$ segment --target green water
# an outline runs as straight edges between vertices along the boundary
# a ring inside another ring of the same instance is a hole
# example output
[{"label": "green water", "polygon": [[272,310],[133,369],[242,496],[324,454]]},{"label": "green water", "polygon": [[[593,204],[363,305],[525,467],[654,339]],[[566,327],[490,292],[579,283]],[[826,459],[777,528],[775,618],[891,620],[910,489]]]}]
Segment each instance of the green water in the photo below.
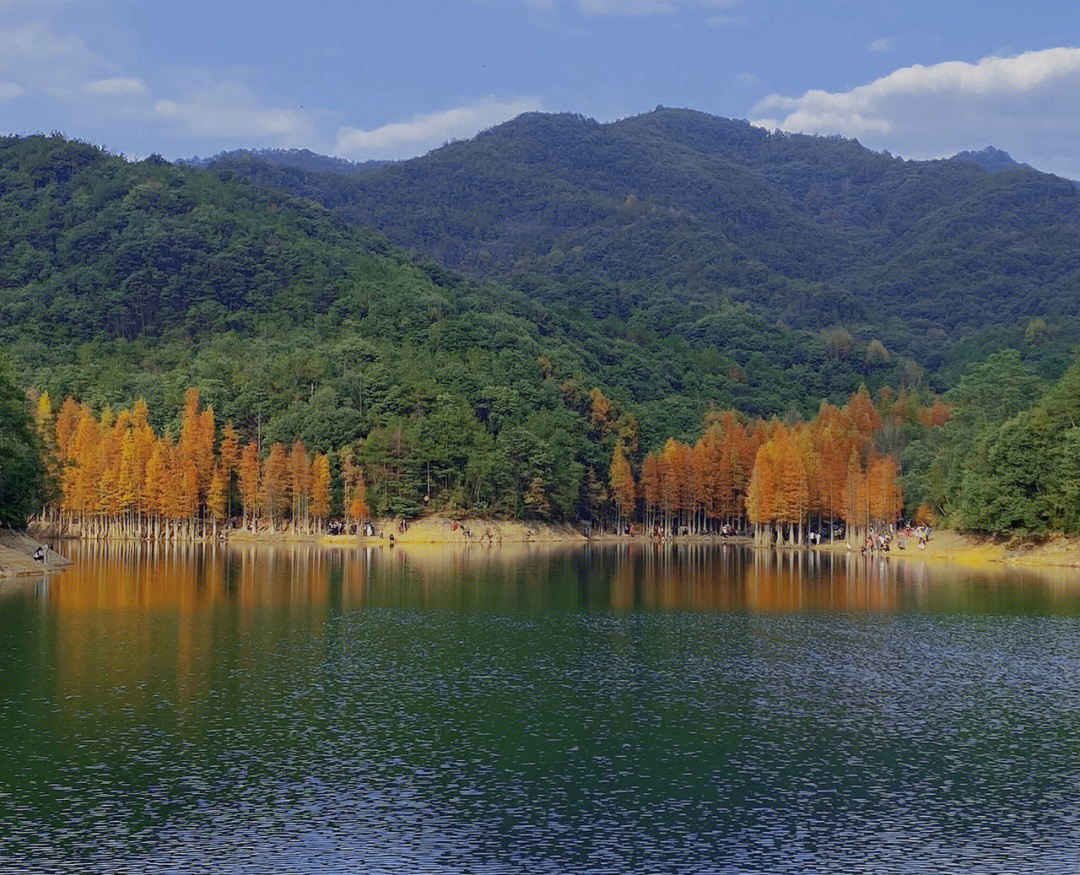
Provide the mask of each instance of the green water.
[{"label": "green water", "polygon": [[1039,575],[708,547],[315,549],[94,547],[63,545],[77,565],[52,579],[0,588],[0,871],[69,872],[1010,872],[1080,872],[1080,578],[1070,573]]}]

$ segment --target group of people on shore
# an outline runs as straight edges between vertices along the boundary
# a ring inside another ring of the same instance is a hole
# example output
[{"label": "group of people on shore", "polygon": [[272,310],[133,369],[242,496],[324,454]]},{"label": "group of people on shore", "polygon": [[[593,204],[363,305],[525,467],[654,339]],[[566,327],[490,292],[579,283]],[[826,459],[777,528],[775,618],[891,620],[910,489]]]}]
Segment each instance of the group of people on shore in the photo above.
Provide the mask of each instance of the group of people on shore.
[{"label": "group of people on shore", "polygon": [[931,528],[927,525],[922,524],[913,526],[909,521],[903,521],[898,525],[878,528],[871,526],[868,531],[860,552],[865,555],[889,553],[895,538],[898,550],[905,550],[908,541],[917,538],[919,549],[924,549],[931,536]]}]

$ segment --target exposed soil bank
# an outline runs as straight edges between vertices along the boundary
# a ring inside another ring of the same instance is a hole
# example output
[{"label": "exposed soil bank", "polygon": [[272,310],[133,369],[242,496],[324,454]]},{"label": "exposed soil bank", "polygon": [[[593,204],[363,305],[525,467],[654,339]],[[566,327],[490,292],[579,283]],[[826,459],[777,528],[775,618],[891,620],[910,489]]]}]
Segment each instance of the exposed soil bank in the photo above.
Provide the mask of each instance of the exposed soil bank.
[{"label": "exposed soil bank", "polygon": [[50,549],[47,554],[47,563],[34,560],[33,555],[41,544],[24,534],[3,529],[0,533],[0,578],[31,576],[39,576],[45,572],[63,569],[71,565],[71,561],[65,558],[55,551]]},{"label": "exposed soil bank", "polygon": [[[969,534],[948,530],[935,530],[925,549],[920,549],[916,538],[909,539],[904,550],[899,550],[895,541],[888,556],[926,560],[945,560],[967,564],[981,564],[989,562],[1004,563],[1029,567],[1080,567],[1080,537],[1055,536],[1040,540]],[[849,547],[842,542],[831,545],[825,544],[819,549],[847,552]]]},{"label": "exposed soil bank", "polygon": [[334,544],[366,543],[429,544],[490,544],[536,542],[586,542],[583,529],[566,524],[550,524],[473,518],[455,521],[441,516],[431,516],[412,521],[405,527],[400,520],[378,520],[374,524],[376,534],[371,538],[360,535],[310,535],[299,533],[235,530],[228,532],[228,540],[233,543],[254,542],[278,543],[294,541]]}]

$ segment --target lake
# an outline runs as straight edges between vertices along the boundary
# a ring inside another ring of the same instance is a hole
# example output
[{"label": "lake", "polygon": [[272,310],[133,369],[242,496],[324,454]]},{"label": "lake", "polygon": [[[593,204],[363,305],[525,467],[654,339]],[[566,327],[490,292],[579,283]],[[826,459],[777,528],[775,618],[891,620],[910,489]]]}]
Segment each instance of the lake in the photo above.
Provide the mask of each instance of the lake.
[{"label": "lake", "polygon": [[0,871],[220,873],[306,872],[1069,873],[1080,871],[1080,576],[887,560],[753,551],[733,546],[549,546],[361,548],[102,545],[69,543],[60,548],[77,563],[51,580],[0,585]]}]

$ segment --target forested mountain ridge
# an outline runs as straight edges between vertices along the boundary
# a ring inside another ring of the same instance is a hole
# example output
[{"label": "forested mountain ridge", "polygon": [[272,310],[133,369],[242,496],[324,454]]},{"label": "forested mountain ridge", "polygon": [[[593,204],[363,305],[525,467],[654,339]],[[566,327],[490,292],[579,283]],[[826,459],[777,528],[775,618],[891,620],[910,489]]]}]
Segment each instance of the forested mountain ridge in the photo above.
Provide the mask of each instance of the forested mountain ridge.
[{"label": "forested mountain ridge", "polygon": [[[647,194],[621,197],[618,179],[598,166],[563,184],[568,198],[551,200],[532,222],[557,234],[571,218],[597,242],[593,251],[547,253],[528,271],[513,261],[468,275],[394,246],[380,232],[356,227],[354,217],[244,178],[299,172],[247,156],[211,170],[171,165],[155,157],[135,164],[59,136],[0,139],[0,341],[15,367],[7,392],[13,423],[21,387],[76,398],[106,432],[115,412],[142,397],[163,447],[183,430],[179,415],[189,385],[252,446],[302,445],[359,466],[372,512],[415,515],[429,492],[440,511],[580,519],[611,509],[606,484],[622,483],[620,513],[633,514],[633,482],[650,458],[682,458],[719,421],[724,434],[799,436],[773,448],[778,466],[798,449],[811,472],[817,437],[835,444],[830,410],[818,401],[843,402],[862,381],[871,385],[854,403],[875,452],[847,460],[864,480],[900,459],[908,513],[925,503],[946,522],[977,529],[1040,532],[1077,529],[1074,416],[1060,403],[1076,388],[1076,369],[1065,374],[1076,317],[1008,319],[1009,295],[987,299],[988,320],[977,330],[879,312],[857,324],[833,279],[862,244],[789,200],[754,200],[793,174],[782,166],[747,180],[727,158],[723,172],[747,186],[744,202],[724,204],[680,180],[684,198],[698,213],[733,214],[731,231],[695,235],[696,213],[663,206]],[[983,199],[985,234],[972,219],[937,242],[951,256],[987,244],[985,263],[970,266],[986,282],[1013,257],[1000,217],[1025,211],[1030,192],[1071,204],[1058,179],[1020,168],[992,173],[955,163]],[[711,239],[731,256],[714,264],[756,276],[758,297],[804,294],[842,311],[819,332],[794,327],[732,285],[703,285],[677,257],[663,270],[664,245],[708,259]],[[838,264],[809,253],[788,272],[819,272],[824,278],[795,280],[765,262],[781,250],[761,242],[789,222]],[[894,353],[904,336],[933,340],[949,385],[952,411],[933,400],[918,364]],[[1039,277],[1069,276],[1074,255],[1061,251],[1076,229],[1063,207],[1063,221],[1048,228]],[[886,208],[847,194],[827,200],[866,236],[896,234],[872,216]],[[898,162],[832,139],[821,146],[866,162],[868,177]],[[504,245],[497,185],[476,233]],[[518,145],[529,161],[543,166],[556,140]],[[296,176],[347,193],[340,173]],[[8,460],[29,459],[30,438],[5,445]],[[528,227],[517,242],[527,261],[537,228]],[[615,243],[639,240],[628,269]],[[573,117],[555,117],[557,126],[605,128]],[[730,132],[757,142],[763,133],[735,124]],[[753,262],[738,251],[749,239],[762,256]],[[360,182],[408,164],[355,173]],[[560,271],[561,260],[576,258],[593,266]],[[416,212],[415,226],[438,226],[428,213]],[[655,175],[681,172],[677,155]],[[907,222],[908,238],[926,233],[919,222]],[[473,178],[461,170],[460,190],[469,195]],[[9,464],[0,489],[17,488]],[[949,161],[914,168],[935,175]],[[1062,452],[1034,453],[1062,438]],[[1023,272],[1011,278],[1018,288],[1034,281]],[[693,139],[680,154],[691,164]],[[994,401],[1008,386],[1008,405]],[[1018,351],[986,358],[1004,346]]]},{"label": "forested mountain ridge", "polygon": [[1002,170],[1009,170],[1021,167],[1034,170],[1030,165],[1017,162],[1009,153],[991,146],[988,146],[981,150],[964,150],[952,156],[949,160],[956,162],[964,162],[973,164],[987,170],[994,172]]},{"label": "forested mountain ridge", "polygon": [[345,174],[359,173],[389,163],[382,160],[371,160],[363,162],[354,162],[346,159],[322,155],[307,149],[236,149],[206,157],[196,156],[176,162],[177,164],[203,169],[226,159],[253,159],[281,167],[298,169],[307,172],[331,172]]},{"label": "forested mountain ridge", "polygon": [[344,175],[306,171],[244,155],[222,155],[209,166],[314,199],[353,223],[378,228],[400,245],[475,276],[499,277],[547,303],[562,303],[633,328],[659,325],[672,332],[685,322],[679,310],[687,306],[720,313],[731,304],[743,304],[766,319],[817,331],[840,323],[865,342],[874,339],[934,370],[952,343],[991,327],[1021,325],[1034,316],[1076,316],[1080,307],[1080,189],[1075,183],[1019,165],[991,172],[969,160],[907,161],[867,150],[855,141],[768,132],[749,124],[687,110],[659,110],[606,125],[575,115],[526,114],[465,141],[451,143],[424,156]]},{"label": "forested mountain ridge", "polygon": [[686,308],[682,333],[654,330],[631,336],[493,281],[475,280],[392,246],[381,234],[355,228],[319,205],[214,172],[171,165],[155,157],[135,164],[59,136],[0,139],[0,342],[11,357],[20,382],[59,399],[72,394],[98,412],[146,398],[155,428],[176,428],[185,388],[195,385],[221,422],[232,421],[245,439],[303,443],[317,452],[353,447],[382,483],[370,493],[377,511],[414,512],[429,473],[445,501],[479,510],[518,515],[526,488],[539,478],[554,516],[572,516],[587,483],[602,483],[618,429],[594,427],[591,392],[599,389],[642,453],[672,435],[695,436],[709,408],[733,406],[752,414],[812,413],[821,397],[842,400],[864,380],[883,382],[888,366],[830,354],[819,336],[783,327],[734,305],[721,314]]}]

